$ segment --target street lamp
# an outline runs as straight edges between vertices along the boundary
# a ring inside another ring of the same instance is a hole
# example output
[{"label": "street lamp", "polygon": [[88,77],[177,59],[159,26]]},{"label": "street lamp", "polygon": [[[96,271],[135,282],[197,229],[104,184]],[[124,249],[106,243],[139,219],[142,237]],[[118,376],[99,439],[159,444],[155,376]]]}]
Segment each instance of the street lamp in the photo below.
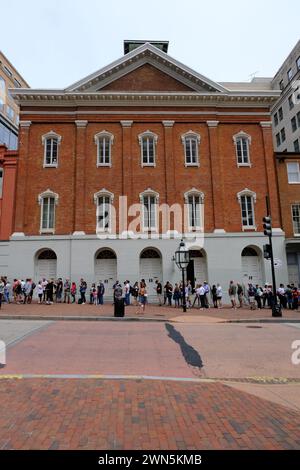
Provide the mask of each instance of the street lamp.
[{"label": "street lamp", "polygon": [[184,272],[188,265],[190,260],[190,254],[183,240],[181,240],[178,250],[175,253],[175,262],[178,268],[181,269],[182,273],[182,284],[183,306],[183,312],[186,312],[186,305],[185,284],[185,279]]}]

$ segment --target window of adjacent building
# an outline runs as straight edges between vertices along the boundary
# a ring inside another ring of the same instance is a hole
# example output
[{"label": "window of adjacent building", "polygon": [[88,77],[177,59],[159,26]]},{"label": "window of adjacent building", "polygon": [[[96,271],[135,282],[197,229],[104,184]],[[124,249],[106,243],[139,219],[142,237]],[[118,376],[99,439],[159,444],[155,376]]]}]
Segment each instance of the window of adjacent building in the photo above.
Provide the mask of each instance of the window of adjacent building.
[{"label": "window of adjacent building", "polygon": [[188,224],[190,229],[199,229],[201,226],[201,202],[202,204],[201,197],[198,195],[194,194],[188,196],[188,215],[189,219]]},{"label": "window of adjacent building", "polygon": [[11,78],[13,74],[12,73],[9,68],[4,65],[4,69],[7,74],[8,74]]},{"label": "window of adjacent building", "polygon": [[112,150],[112,145],[114,140],[114,136],[110,133],[106,131],[102,131],[100,132],[94,136],[95,143],[97,144],[97,166],[111,166],[112,160],[111,156]]},{"label": "window of adjacent building", "polygon": [[14,119],[14,111],[12,107],[8,105],[6,107],[6,113],[9,118],[9,119],[13,121]]},{"label": "window of adjacent building", "polygon": [[296,183],[300,183],[300,178],[299,163],[297,162],[290,162],[288,163],[287,164],[288,182],[288,183],[292,184]]},{"label": "window of adjacent building", "polygon": [[296,61],[297,69],[298,70],[300,70],[300,56],[299,56]]},{"label": "window of adjacent building", "polygon": [[293,143],[294,147],[294,151],[298,153],[300,152],[300,148],[299,141],[297,138]]},{"label": "window of adjacent building", "polygon": [[2,198],[3,182],[3,170],[4,169],[0,168],[0,198]]},{"label": "window of adjacent building", "polygon": [[285,128],[282,128],[280,132],[281,140],[282,144],[286,139]]},{"label": "window of adjacent building", "polygon": [[0,96],[0,111],[3,111],[4,107],[4,101]]},{"label": "window of adjacent building", "polygon": [[110,228],[110,223],[111,209],[110,211],[111,203],[111,197],[107,195],[103,195],[103,196],[98,197],[97,206],[97,231],[108,231]]},{"label": "window of adjacent building", "polygon": [[292,204],[292,215],[293,227],[294,235],[299,236],[300,234],[300,204]]},{"label": "window of adjacent building", "polygon": [[255,226],[254,215],[254,205],[253,196],[249,195],[242,195],[241,198],[241,206],[242,222],[242,226],[245,228],[251,228]]},{"label": "window of adjacent building", "polygon": [[0,95],[4,96],[5,94],[5,79],[4,81],[3,77],[0,76]]},{"label": "window of adjacent building", "polygon": [[279,121],[278,118],[278,116],[277,111],[274,115],[274,122],[275,126],[277,126]]},{"label": "window of adjacent building", "polygon": [[16,135],[1,122],[0,123],[0,143],[5,144],[9,150],[16,150],[18,146],[18,139],[17,135]]},{"label": "window of adjacent building", "polygon": [[279,145],[280,147],[281,143],[280,133],[277,133],[276,136],[276,143],[278,147]]},{"label": "window of adjacent building", "polygon": [[144,166],[155,166],[156,162],[156,147],[157,139],[158,139],[157,135],[149,131],[148,131],[139,135],[138,137],[141,148],[141,165]]},{"label": "window of adjacent building", "polygon": [[57,167],[58,165],[59,147],[61,140],[61,136],[57,134],[53,131],[50,131],[50,132],[42,136],[42,142],[44,146],[44,167]]},{"label": "window of adjacent building", "polygon": [[291,81],[293,76],[292,69],[290,68],[287,73],[288,81]]},{"label": "window of adjacent building", "polygon": [[249,148],[249,138],[247,137],[238,137],[236,140],[236,147],[237,161],[238,165],[247,165],[247,167],[250,163]]},{"label": "window of adjacent building", "polygon": [[143,229],[146,230],[156,230],[157,228],[157,198],[155,195],[147,194],[142,197],[143,215]]},{"label": "window of adjacent building", "polygon": [[200,135],[193,132],[194,131],[190,131],[185,134],[181,136],[181,139],[184,147],[185,161],[185,166],[199,166],[199,156],[198,149],[200,142]]},{"label": "window of adjacent building", "polygon": [[292,133],[293,131],[294,133],[297,129],[297,126],[296,117],[294,116],[291,120]]},{"label": "window of adjacent building", "polygon": [[14,79],[14,83],[17,88],[21,88],[22,86],[20,82],[15,78]]},{"label": "window of adjacent building", "polygon": [[41,221],[41,232],[54,231],[55,227],[55,198],[53,197],[44,197],[42,198],[41,209],[41,214],[42,212]]},{"label": "window of adjacent building", "polygon": [[279,87],[281,91],[282,90],[284,89],[284,83],[282,79],[279,83]]},{"label": "window of adjacent building", "polygon": [[293,96],[291,94],[288,99],[289,107],[290,110],[294,108]]},{"label": "window of adjacent building", "polygon": [[279,121],[282,121],[283,119],[283,111],[281,106],[278,111]]},{"label": "window of adjacent building", "polygon": [[298,127],[300,127],[300,110],[297,114],[297,119]]}]

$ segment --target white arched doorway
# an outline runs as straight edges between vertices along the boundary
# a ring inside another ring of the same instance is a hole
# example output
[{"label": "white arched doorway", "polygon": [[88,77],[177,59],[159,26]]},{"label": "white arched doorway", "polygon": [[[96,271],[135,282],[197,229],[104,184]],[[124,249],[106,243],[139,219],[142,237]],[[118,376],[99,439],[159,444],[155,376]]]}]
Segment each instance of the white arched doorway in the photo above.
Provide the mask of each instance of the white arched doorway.
[{"label": "white arched doorway", "polygon": [[151,297],[155,296],[156,292],[154,289],[155,287],[155,281],[158,280],[162,283],[162,260],[161,253],[157,249],[153,248],[146,248],[141,252],[140,257],[140,279],[145,279],[147,287],[148,292],[148,296],[151,300]]},{"label": "white arched doorway", "polygon": [[57,258],[56,254],[53,250],[49,249],[42,249],[36,254],[35,267],[35,278],[37,282],[44,279],[48,280],[57,278]]},{"label": "white arched doorway", "polygon": [[113,298],[113,286],[117,279],[117,258],[115,252],[112,250],[107,248],[103,248],[98,250],[95,256],[95,281],[97,284],[100,280],[104,283],[105,289],[105,296]]},{"label": "white arched doorway", "polygon": [[207,267],[207,259],[206,254],[204,250],[196,249],[189,249],[190,256],[190,260],[189,264],[187,268],[187,280],[191,281],[192,285],[194,286],[198,283],[203,284],[204,281],[208,282]]},{"label": "white arched doorway", "polygon": [[242,276],[242,282],[246,285],[250,283],[254,285],[258,284],[260,287],[263,283],[262,268],[262,257],[260,249],[256,247],[249,246],[244,248],[241,254]]}]

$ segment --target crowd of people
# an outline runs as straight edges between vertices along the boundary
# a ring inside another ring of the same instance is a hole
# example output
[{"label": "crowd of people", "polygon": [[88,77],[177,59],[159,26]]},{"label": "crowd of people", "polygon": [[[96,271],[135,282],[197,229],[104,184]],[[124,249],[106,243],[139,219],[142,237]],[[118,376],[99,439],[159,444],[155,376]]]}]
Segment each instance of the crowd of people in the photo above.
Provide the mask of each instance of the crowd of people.
[{"label": "crowd of people", "polygon": [[[132,283],[126,279],[122,284],[117,280],[113,286],[113,300],[122,298],[126,306],[132,305],[138,307],[138,313],[144,313],[148,300],[148,294],[156,297],[158,305],[178,308],[182,306],[185,300],[187,308],[198,308],[202,310],[209,308],[222,308],[223,290],[220,284],[209,285],[206,281],[194,285],[188,280],[183,290],[183,283],[179,282],[173,286],[168,280],[164,285],[157,279],[155,285],[148,293],[148,287],[144,278],[139,282]],[[9,303],[14,302],[18,304],[30,304],[35,296],[39,304],[68,303],[103,305],[105,300],[106,290],[104,282],[92,283],[89,289],[86,281],[81,278],[78,284],[68,279],[42,279],[37,284],[31,279],[22,280],[14,279],[12,283],[3,275],[0,280],[0,309],[3,302]],[[233,309],[249,306],[251,310],[255,309],[270,308],[274,305],[275,300],[272,286],[268,284],[261,286],[250,283],[246,286],[242,283],[230,281],[228,289],[228,295]],[[277,291],[277,300],[283,308],[298,310],[300,295],[300,288],[292,284],[285,286],[281,283]]]}]

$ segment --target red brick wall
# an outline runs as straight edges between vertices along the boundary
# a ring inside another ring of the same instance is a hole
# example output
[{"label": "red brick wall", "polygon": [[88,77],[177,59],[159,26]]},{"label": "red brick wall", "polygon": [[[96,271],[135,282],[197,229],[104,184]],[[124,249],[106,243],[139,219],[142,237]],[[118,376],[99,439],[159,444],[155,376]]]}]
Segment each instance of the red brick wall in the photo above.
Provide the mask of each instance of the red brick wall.
[{"label": "red brick wall", "polygon": [[0,194],[0,240],[8,240],[13,230],[14,207],[17,161],[17,151],[9,151],[4,145],[0,145],[0,168],[3,169],[3,178],[2,197]]}]

